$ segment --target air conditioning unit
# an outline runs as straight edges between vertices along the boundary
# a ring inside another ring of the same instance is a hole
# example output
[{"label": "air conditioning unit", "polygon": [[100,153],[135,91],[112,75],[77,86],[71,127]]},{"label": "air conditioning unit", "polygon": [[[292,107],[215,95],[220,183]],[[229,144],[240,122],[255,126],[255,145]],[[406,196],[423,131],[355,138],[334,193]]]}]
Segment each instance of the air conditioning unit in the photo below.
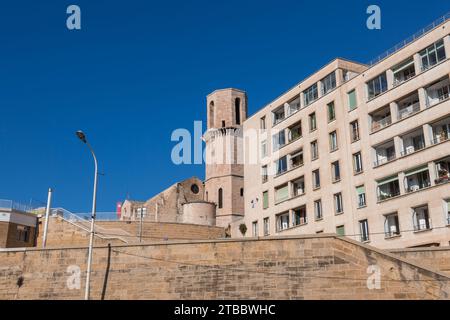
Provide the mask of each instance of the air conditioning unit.
[{"label": "air conditioning unit", "polygon": [[391,225],[390,228],[390,233],[393,234],[397,234],[397,226],[395,225]]}]

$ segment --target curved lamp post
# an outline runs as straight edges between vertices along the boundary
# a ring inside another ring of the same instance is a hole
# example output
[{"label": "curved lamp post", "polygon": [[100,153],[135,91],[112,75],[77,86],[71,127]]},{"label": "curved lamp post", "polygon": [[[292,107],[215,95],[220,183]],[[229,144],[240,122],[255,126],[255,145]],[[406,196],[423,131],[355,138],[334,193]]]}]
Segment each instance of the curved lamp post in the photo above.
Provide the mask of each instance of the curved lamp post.
[{"label": "curved lamp post", "polygon": [[98,166],[97,159],[93,150],[86,138],[86,135],[81,131],[77,131],[76,134],[81,141],[87,145],[93,157],[95,166],[94,184],[92,209],[91,220],[90,238],[88,255],[87,270],[86,282],[85,291],[85,300],[89,300],[90,288],[90,279],[92,263],[92,254],[93,248],[94,234],[95,230],[94,229],[96,213],[96,204],[97,188],[98,170]]}]

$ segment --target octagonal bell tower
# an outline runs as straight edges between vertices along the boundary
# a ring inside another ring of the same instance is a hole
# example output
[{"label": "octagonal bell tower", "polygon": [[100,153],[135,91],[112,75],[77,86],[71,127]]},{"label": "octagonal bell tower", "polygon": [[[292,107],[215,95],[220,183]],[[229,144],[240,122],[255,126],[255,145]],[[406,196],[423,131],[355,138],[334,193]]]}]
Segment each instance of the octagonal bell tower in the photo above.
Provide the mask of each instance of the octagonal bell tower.
[{"label": "octagonal bell tower", "polygon": [[237,89],[225,89],[217,90],[207,96],[207,131],[204,136],[206,144],[205,200],[216,203],[216,222],[217,226],[226,227],[233,221],[243,217],[244,213],[244,195],[243,190],[244,186],[243,145],[242,136],[243,138],[242,124],[247,118],[247,96],[245,92]]}]

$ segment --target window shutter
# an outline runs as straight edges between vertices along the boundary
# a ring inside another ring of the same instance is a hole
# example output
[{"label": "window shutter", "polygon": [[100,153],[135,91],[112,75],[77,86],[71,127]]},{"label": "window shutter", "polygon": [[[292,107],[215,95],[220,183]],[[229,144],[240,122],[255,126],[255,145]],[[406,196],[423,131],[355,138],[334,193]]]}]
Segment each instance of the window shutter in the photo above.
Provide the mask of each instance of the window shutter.
[{"label": "window shutter", "polygon": [[350,110],[354,110],[352,109],[356,108],[357,104],[356,99],[356,92],[357,91],[353,90],[352,91],[348,93],[349,105]]},{"label": "window shutter", "polygon": [[284,187],[276,190],[276,194],[275,199],[276,197],[276,202],[282,201],[288,199],[289,196],[288,191],[288,187],[287,185]]},{"label": "window shutter", "polygon": [[268,192],[264,192],[263,195],[263,206],[264,210],[266,207],[267,209],[269,205],[269,201]]}]

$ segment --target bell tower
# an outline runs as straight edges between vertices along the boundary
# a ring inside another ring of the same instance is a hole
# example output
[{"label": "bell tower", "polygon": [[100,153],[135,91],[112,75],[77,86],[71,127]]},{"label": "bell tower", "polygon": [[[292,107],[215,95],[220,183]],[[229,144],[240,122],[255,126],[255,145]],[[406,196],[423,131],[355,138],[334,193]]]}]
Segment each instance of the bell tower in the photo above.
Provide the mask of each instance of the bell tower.
[{"label": "bell tower", "polygon": [[206,164],[205,187],[205,200],[211,202],[216,203],[216,222],[217,226],[226,227],[233,221],[243,217],[244,213],[244,195],[243,190],[244,186],[243,143],[242,123],[247,119],[247,96],[245,92],[237,89],[225,89],[217,90],[207,96],[207,130],[203,138],[206,143]]}]

